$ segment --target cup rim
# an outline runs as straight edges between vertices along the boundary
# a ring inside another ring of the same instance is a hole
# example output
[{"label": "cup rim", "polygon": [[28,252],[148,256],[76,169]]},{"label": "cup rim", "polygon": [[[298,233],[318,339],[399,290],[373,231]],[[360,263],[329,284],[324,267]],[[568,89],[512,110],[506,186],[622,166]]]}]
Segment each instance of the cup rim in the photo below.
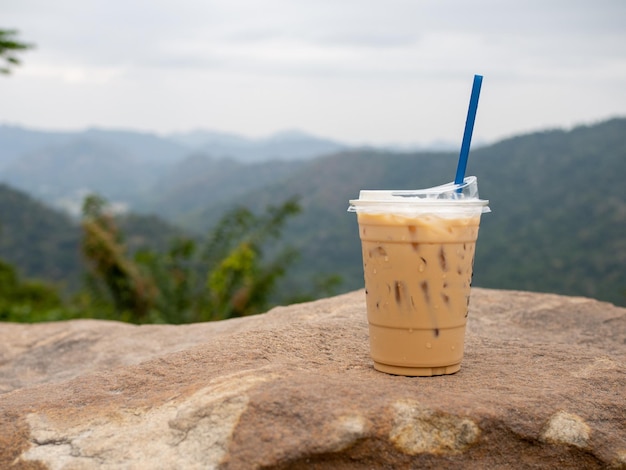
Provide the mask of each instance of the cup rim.
[{"label": "cup rim", "polygon": [[478,208],[485,209],[490,200],[475,199],[467,200],[455,200],[433,199],[427,200],[421,199],[407,198],[390,201],[391,200],[365,200],[357,199],[349,200],[350,205],[348,209],[349,212],[356,212],[379,209],[388,212],[393,212],[394,207],[404,212],[412,209],[421,212],[431,209],[436,211],[441,210],[448,212],[454,209],[460,209],[462,210],[474,208]]}]

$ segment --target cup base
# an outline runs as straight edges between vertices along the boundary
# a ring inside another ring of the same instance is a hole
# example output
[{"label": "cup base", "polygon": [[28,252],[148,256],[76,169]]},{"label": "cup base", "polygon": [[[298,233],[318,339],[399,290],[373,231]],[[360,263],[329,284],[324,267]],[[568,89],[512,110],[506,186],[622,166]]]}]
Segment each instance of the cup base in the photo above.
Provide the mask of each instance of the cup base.
[{"label": "cup base", "polygon": [[374,368],[377,370],[388,374],[414,377],[419,376],[423,377],[428,376],[433,376],[454,374],[460,370],[461,364],[459,363],[447,366],[439,367],[407,367],[385,364],[374,361]]}]

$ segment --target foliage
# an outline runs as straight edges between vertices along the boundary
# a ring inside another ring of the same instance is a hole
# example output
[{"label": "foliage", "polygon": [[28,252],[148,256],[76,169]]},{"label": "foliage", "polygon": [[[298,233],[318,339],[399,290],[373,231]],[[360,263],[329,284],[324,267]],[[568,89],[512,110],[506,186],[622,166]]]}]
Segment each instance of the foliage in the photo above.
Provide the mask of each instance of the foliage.
[{"label": "foliage", "polygon": [[52,209],[22,192],[0,183],[0,258],[17,267],[21,276],[31,279],[40,278],[63,288],[66,293],[76,290],[80,285],[82,270],[78,247],[80,238],[80,230],[76,223],[63,213]]},{"label": "foliage", "polygon": [[15,54],[32,48],[33,48],[33,45],[21,42],[17,37],[19,31],[13,30],[8,30],[0,29],[0,59],[4,59],[6,64],[0,67],[0,74],[10,74],[10,67],[19,65],[21,62]]},{"label": "foliage", "polygon": [[288,218],[300,212],[300,207],[295,199],[289,199],[279,207],[269,206],[265,214],[261,216],[256,215],[246,208],[239,208],[224,216],[214,229],[202,254],[203,260],[210,268],[205,281],[209,294],[208,302],[202,310],[204,320],[207,314],[221,318],[248,315],[261,312],[268,307],[270,297],[278,279],[284,275],[289,264],[297,256],[293,249],[286,247],[276,254],[271,262],[263,262],[263,247],[266,241],[278,238]]},{"label": "foliage", "polygon": [[85,199],[83,210],[84,217],[82,225],[84,233],[82,244],[82,252],[88,262],[90,269],[88,284],[97,302],[97,306],[102,308],[110,303],[119,319],[140,322],[146,322],[154,305],[156,290],[151,278],[141,271],[139,267],[128,258],[121,234],[117,228],[113,215],[105,210],[105,200],[99,196],[91,195]]},{"label": "foliage", "polygon": [[13,267],[7,263],[0,260],[0,321],[31,322],[54,320],[72,317],[71,312],[64,308],[62,300],[54,288],[41,282],[21,280]]},{"label": "foliage", "polygon": [[[247,208],[237,207],[223,215],[218,223],[202,238],[192,238],[151,216],[114,215],[105,199],[94,194],[85,199],[80,227],[62,214],[47,208],[18,191],[0,184],[0,212],[3,224],[0,228],[0,253],[18,260],[36,259],[45,270],[57,269],[60,280],[68,272],[55,257],[81,251],[83,288],[64,289],[65,303],[52,287],[35,281],[25,281],[19,285],[37,286],[54,295],[58,302],[39,306],[31,297],[16,305],[19,310],[4,314],[3,319],[13,321],[33,321],[63,319],[76,317],[110,319],[140,323],[153,322],[183,323],[213,320],[260,313],[279,303],[304,301],[335,293],[339,281],[337,277],[316,276],[311,284],[315,290],[309,292],[290,289],[284,281],[287,270],[298,257],[294,249],[277,242],[281,237],[285,223],[301,210],[295,197],[276,207],[270,206],[263,211],[255,212]],[[6,292],[15,290],[16,282],[5,282]],[[10,305],[17,297],[4,295],[5,305]],[[5,262],[6,270],[16,276],[14,269]],[[20,268],[29,264],[22,262]]]},{"label": "foliage", "polygon": [[113,216],[106,211],[105,201],[97,196],[90,196],[85,201],[84,209],[82,250],[90,268],[88,283],[90,305],[86,306],[87,310],[96,311],[100,317],[111,318],[139,323],[154,322],[181,323],[216,320],[259,313],[267,309],[277,281],[285,272],[295,253],[289,248],[283,248],[270,262],[264,259],[264,246],[269,240],[279,238],[283,225],[288,218],[298,213],[300,209],[294,198],[277,207],[272,206],[259,216],[244,208],[238,208],[225,215],[202,244],[190,238],[176,238],[165,253],[147,249],[138,250],[134,256],[129,255]]}]

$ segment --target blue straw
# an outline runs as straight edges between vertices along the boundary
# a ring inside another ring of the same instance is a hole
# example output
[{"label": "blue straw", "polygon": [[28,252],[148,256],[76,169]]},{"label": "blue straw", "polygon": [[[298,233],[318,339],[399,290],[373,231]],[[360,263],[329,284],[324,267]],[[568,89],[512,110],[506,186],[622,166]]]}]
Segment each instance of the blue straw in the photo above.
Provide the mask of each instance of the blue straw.
[{"label": "blue straw", "polygon": [[454,183],[458,185],[463,183],[465,175],[469,153],[471,141],[474,125],[483,76],[479,75],[474,75],[474,79],[466,122],[456,175]]}]

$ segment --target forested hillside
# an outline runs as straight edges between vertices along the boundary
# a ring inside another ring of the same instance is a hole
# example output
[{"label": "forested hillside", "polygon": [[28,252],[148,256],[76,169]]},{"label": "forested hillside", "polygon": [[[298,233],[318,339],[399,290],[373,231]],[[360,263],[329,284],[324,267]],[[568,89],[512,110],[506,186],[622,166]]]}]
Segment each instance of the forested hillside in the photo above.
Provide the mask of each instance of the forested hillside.
[{"label": "forested hillside", "polygon": [[[245,163],[232,159],[218,159],[199,153],[190,156],[176,165],[155,184],[155,189],[149,192],[136,207],[140,211],[156,213],[174,223],[183,225],[192,231],[196,228],[204,229],[210,225],[200,219],[206,217],[204,211],[207,207],[224,206],[233,200],[258,189],[285,179],[303,165],[303,161],[278,161]],[[210,217],[211,222],[216,218]]]},{"label": "forested hillside", "polygon": [[64,287],[73,287],[79,282],[80,264],[78,248],[79,232],[75,223],[66,215],[61,212],[49,208],[20,191],[15,190],[0,183],[0,258],[10,262],[16,266],[21,274],[30,277],[42,278]]},{"label": "forested hillside", "polygon": [[[531,290],[595,297],[624,305],[626,301],[626,194],[622,181],[626,175],[626,119],[614,119],[597,125],[578,127],[570,131],[553,130],[516,137],[472,151],[467,173],[478,176],[481,196],[490,200],[493,212],[483,216],[475,266],[475,286]],[[343,288],[347,290],[363,286],[358,235],[355,216],[346,212],[349,198],[356,198],[360,189],[412,189],[432,186],[453,180],[458,155],[449,153],[421,153],[403,154],[366,151],[353,151],[317,159],[282,183],[246,196],[245,200],[261,206],[274,199],[300,194],[304,214],[291,223],[286,238],[303,252],[301,259],[290,279],[297,284],[306,272],[339,273],[344,280]],[[219,208],[213,208],[197,220],[208,221]]]},{"label": "forested hillside", "polygon": [[590,296],[626,305],[626,192],[623,185],[626,172],[626,119],[617,119],[594,126],[576,128],[570,132],[554,131],[513,138],[476,152],[473,169],[481,178],[483,194],[491,199],[494,212],[484,218],[477,258],[478,267],[475,279],[478,285]]},{"label": "forested hillside", "polygon": [[[467,173],[478,176],[481,196],[490,200],[493,212],[483,217],[476,255],[474,286],[517,289],[588,296],[626,305],[626,198],[622,183],[626,173],[626,119],[613,119],[594,125],[577,127],[569,131],[553,130],[518,136],[472,151]],[[282,241],[300,251],[299,259],[278,286],[285,291],[309,291],[311,279],[336,274],[342,277],[341,291],[362,287],[363,283],[356,215],[346,212],[348,200],[357,196],[360,189],[415,189],[441,184],[453,180],[457,158],[457,153],[398,153],[363,149],[347,151],[296,163],[270,162],[255,165],[200,158],[189,160],[161,181],[161,197],[150,202],[172,220],[183,223],[188,233],[204,233],[230,208],[239,205],[258,211],[297,195],[303,212],[288,222]],[[0,256],[15,264],[25,274],[57,280],[77,278],[77,230],[72,221],[58,212],[52,213],[31,199],[4,186],[0,188]],[[150,224],[142,219],[143,238],[165,238],[174,231],[154,218]],[[211,190],[222,187],[223,197],[212,197]]]},{"label": "forested hillside", "polygon": [[[4,260],[14,265],[22,276],[41,279],[52,283],[66,293],[76,290],[80,286],[84,269],[79,247],[81,235],[79,224],[61,211],[49,208],[21,191],[0,184],[0,260]],[[165,250],[172,238],[183,232],[155,216],[131,214],[120,216],[118,221],[126,242],[131,252],[144,247]]]}]

